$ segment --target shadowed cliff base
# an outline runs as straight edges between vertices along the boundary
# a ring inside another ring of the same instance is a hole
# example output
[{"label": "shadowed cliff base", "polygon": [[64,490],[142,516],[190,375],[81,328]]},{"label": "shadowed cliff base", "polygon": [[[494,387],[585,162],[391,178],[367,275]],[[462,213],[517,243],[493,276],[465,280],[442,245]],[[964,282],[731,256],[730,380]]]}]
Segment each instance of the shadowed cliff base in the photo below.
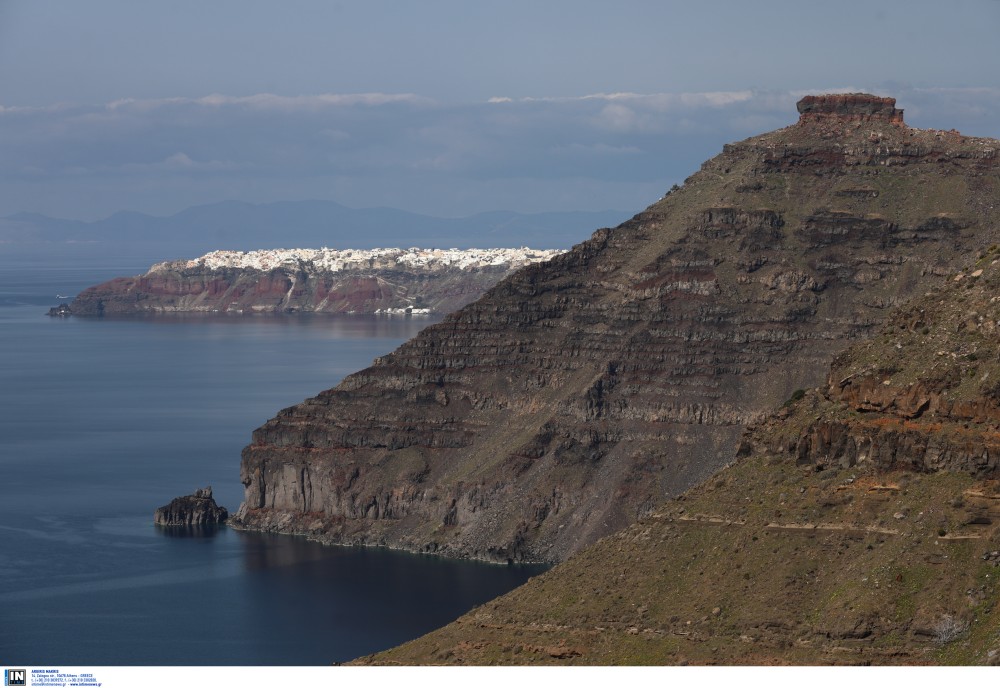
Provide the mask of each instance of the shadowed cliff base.
[{"label": "shadowed cliff base", "polygon": [[246,498],[234,520],[240,527],[308,535],[330,543],[383,545],[496,561],[557,561],[652,512],[665,498],[682,493],[730,460],[744,429],[799,389],[820,384],[834,355],[877,330],[890,308],[950,276],[972,253],[1000,240],[994,207],[1000,185],[997,141],[905,126],[893,100],[852,93],[803,100],[798,124],[727,146],[676,190],[616,229],[603,229],[568,253],[511,275],[480,298],[329,391],[283,411],[256,431],[240,465]]}]

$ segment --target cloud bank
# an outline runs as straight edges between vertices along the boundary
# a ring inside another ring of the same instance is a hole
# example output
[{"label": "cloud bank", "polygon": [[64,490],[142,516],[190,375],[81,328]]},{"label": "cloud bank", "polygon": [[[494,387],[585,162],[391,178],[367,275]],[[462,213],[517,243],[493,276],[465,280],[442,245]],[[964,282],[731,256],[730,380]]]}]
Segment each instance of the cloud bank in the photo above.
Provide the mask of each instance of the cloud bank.
[{"label": "cloud bank", "polygon": [[[124,208],[166,214],[191,205],[227,199],[253,201],[322,198],[357,207],[386,205],[447,217],[495,209],[535,212],[553,210],[639,210],[694,171],[703,160],[720,152],[724,143],[795,123],[795,103],[805,92],[741,90],[697,93],[596,93],[577,97],[511,98],[501,94],[481,102],[446,104],[413,94],[372,93],[287,96],[267,93],[245,96],[213,94],[198,98],[124,99],[101,105],[60,104],[44,107],[0,106],[0,215],[26,211],[92,220]],[[969,134],[1000,137],[1000,88],[862,88],[847,85],[813,92],[867,90],[896,97],[912,127],[958,129]]]}]

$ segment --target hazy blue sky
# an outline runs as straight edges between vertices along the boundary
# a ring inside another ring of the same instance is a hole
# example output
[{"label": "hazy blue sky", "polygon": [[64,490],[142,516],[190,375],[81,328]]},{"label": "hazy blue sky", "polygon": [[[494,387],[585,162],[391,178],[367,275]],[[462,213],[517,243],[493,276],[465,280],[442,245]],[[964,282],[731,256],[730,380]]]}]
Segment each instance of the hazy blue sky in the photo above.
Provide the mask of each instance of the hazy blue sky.
[{"label": "hazy blue sky", "polygon": [[0,215],[23,211],[92,219],[124,208],[162,214],[223,198],[256,201],[326,197],[353,206],[387,205],[440,215],[461,215],[483,210],[641,209],[730,141],[794,122],[794,101],[804,93],[850,89],[896,96],[910,124],[1000,137],[1000,3],[996,0],[822,2],[792,1],[607,2],[581,1],[287,1],[0,0]]}]

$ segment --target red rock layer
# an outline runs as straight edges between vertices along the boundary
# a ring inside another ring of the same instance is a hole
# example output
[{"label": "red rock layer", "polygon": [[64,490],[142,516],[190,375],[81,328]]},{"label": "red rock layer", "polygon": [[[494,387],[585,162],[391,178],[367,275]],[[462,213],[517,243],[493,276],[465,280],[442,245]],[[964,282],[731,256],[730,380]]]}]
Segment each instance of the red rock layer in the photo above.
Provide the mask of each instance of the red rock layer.
[{"label": "red rock layer", "polygon": [[214,270],[199,268],[163,270],[136,277],[120,278],[86,289],[75,298],[70,307],[73,315],[125,315],[171,313],[274,313],[291,312],[370,313],[387,309],[428,308],[437,313],[446,313],[473,301],[510,271],[502,267],[489,267],[473,270],[456,269],[427,272],[416,270],[349,270],[335,273],[293,268],[279,268],[269,271],[230,268]]},{"label": "red rock layer", "polygon": [[813,96],[806,96],[798,102],[797,107],[800,114],[800,122],[806,122],[813,119],[830,118],[855,121],[879,121],[903,125],[903,110],[895,108],[896,99],[888,97],[879,97],[866,94],[853,93],[851,94],[836,94]]}]

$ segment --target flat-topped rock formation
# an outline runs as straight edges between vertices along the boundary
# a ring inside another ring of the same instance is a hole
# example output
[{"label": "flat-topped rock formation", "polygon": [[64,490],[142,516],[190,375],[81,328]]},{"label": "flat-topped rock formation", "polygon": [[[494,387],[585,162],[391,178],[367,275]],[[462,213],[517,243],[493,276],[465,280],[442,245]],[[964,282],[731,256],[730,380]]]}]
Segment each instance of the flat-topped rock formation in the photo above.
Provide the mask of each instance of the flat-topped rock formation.
[{"label": "flat-topped rock formation", "polygon": [[191,495],[175,498],[169,504],[157,509],[154,514],[154,524],[161,526],[192,526],[213,525],[224,523],[228,517],[228,510],[217,505],[214,499],[211,486],[197,490]]},{"label": "flat-topped rock formation", "polygon": [[326,542],[383,545],[498,561],[557,561],[648,513],[664,500],[696,484],[731,459],[744,429],[801,389],[824,383],[830,360],[845,347],[876,332],[890,308],[952,276],[971,254],[1000,240],[995,200],[1000,196],[1000,142],[948,132],[912,129],[901,122],[892,100],[854,94],[803,99],[798,124],[726,146],[679,188],[616,229],[604,229],[566,254],[516,272],[470,304],[335,387],[282,412],[255,431],[241,461],[245,500],[236,517],[237,527],[305,534]]},{"label": "flat-topped rock formation", "polygon": [[[82,291],[67,309],[73,315],[126,315],[172,313],[277,313],[300,312],[344,313],[446,313],[470,302],[513,270],[560,255],[561,250],[505,249],[408,249],[335,250],[331,249],[283,249],[252,251],[215,251],[196,259],[156,263],[145,275],[112,280]],[[65,310],[49,315],[67,315]]]},{"label": "flat-topped rock formation", "polygon": [[877,121],[903,125],[903,110],[895,108],[896,99],[889,97],[879,97],[861,93],[850,94],[836,94],[813,96],[806,96],[798,102],[797,107],[800,117],[800,122],[807,122],[813,119],[829,118],[844,121]]}]

